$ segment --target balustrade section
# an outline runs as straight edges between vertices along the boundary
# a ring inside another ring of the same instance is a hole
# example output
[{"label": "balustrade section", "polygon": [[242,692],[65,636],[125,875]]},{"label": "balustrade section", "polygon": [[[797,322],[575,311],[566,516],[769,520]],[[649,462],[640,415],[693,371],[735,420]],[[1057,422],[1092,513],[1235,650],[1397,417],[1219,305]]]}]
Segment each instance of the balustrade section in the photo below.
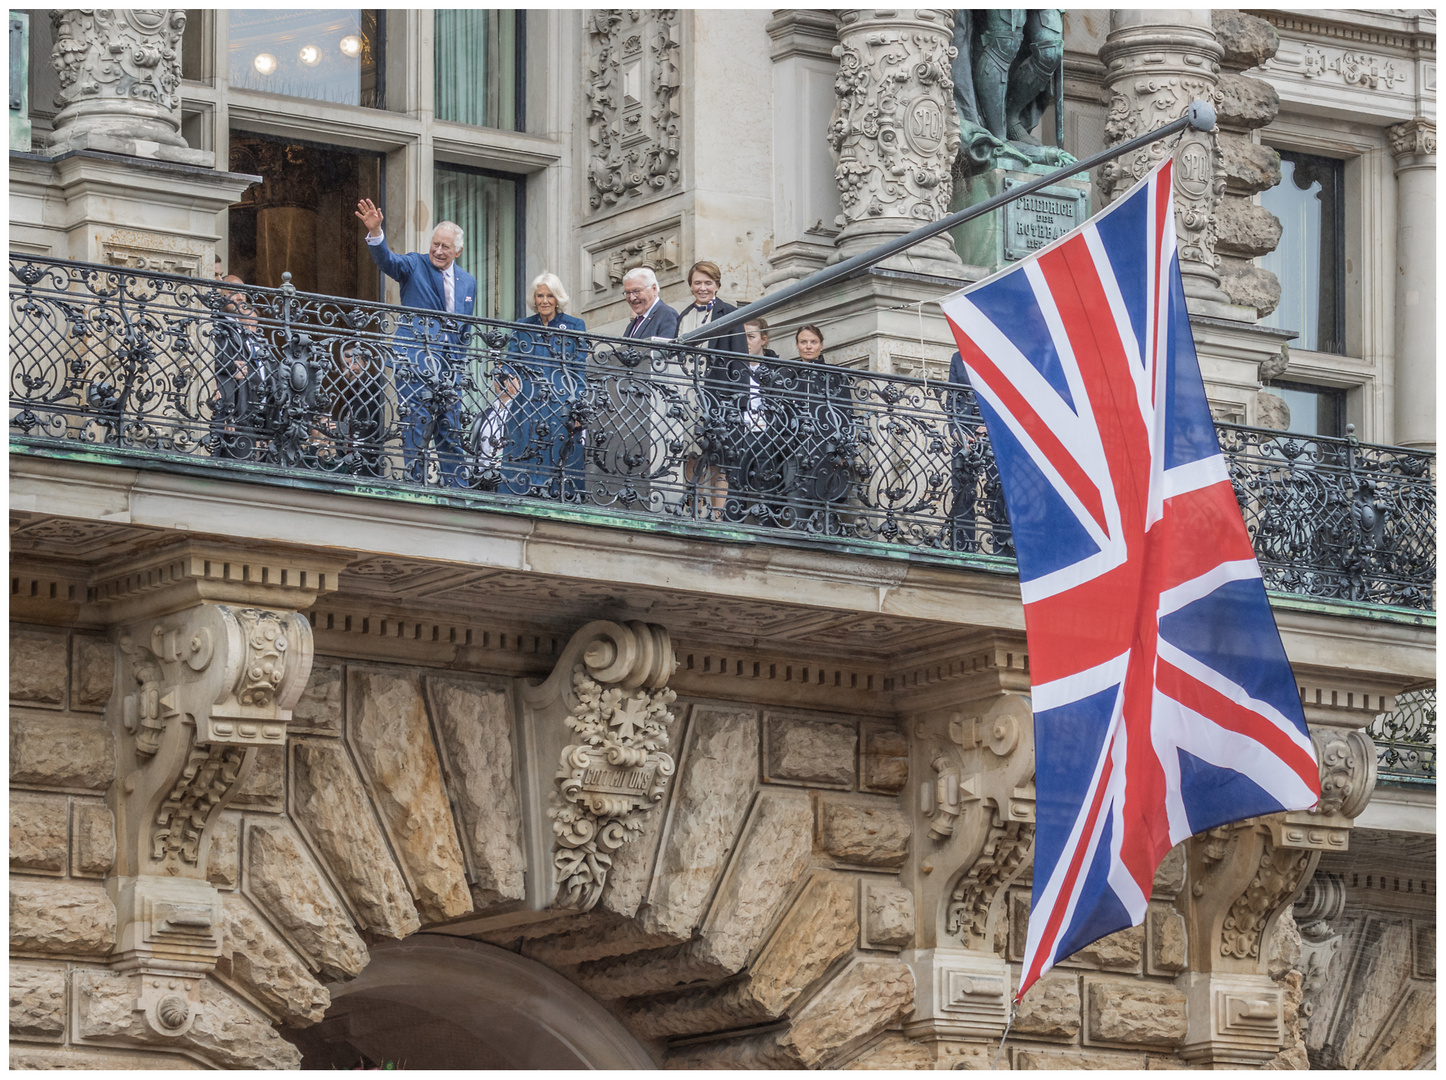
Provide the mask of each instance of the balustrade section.
[{"label": "balustrade section", "polygon": [[[160,467],[180,461],[257,480],[308,474],[376,495],[430,487],[453,500],[517,513],[566,506],[627,527],[685,522],[723,534],[833,546],[905,548],[1008,573],[1013,555],[998,475],[977,405],[968,386],[684,347],[670,342],[616,339],[319,296],[54,260],[13,258],[10,266],[11,446],[21,452],[87,448]],[[1270,589],[1309,597],[1434,610],[1434,454],[1219,424],[1230,473]]]}]

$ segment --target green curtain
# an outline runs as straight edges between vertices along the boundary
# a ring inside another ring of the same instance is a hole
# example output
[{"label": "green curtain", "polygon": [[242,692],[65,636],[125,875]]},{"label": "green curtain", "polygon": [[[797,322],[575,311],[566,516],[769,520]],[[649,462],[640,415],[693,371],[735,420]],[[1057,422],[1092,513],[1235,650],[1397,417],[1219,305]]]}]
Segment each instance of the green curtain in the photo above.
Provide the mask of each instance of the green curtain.
[{"label": "green curtain", "polygon": [[518,21],[526,14],[516,10],[477,10],[439,9],[434,12],[435,98],[435,119],[485,127],[512,130],[516,128],[517,42]]},{"label": "green curtain", "polygon": [[452,220],[464,230],[464,248],[459,264],[478,279],[480,295],[476,297],[474,310],[479,316],[508,320],[519,318],[525,313],[517,310],[518,283],[517,238],[521,224],[517,216],[517,195],[519,180],[486,175],[467,169],[437,163],[434,172],[436,221]]}]

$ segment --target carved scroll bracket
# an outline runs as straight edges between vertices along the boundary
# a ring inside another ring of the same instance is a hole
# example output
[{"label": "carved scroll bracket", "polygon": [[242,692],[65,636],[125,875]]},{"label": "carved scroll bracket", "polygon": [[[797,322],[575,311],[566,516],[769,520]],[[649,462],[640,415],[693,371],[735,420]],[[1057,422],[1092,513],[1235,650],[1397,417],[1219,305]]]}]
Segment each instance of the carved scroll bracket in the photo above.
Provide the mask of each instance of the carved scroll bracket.
[{"label": "carved scroll bracket", "polygon": [[530,716],[530,740],[538,750],[532,778],[539,787],[544,778],[539,769],[549,761],[557,763],[548,799],[552,877],[548,907],[587,912],[600,900],[614,855],[640,832],[647,817],[662,800],[675,765],[668,752],[673,715],[669,707],[677,695],[665,684],[678,664],[665,628],[650,623],[595,621],[575,632],[547,681],[522,691]]}]

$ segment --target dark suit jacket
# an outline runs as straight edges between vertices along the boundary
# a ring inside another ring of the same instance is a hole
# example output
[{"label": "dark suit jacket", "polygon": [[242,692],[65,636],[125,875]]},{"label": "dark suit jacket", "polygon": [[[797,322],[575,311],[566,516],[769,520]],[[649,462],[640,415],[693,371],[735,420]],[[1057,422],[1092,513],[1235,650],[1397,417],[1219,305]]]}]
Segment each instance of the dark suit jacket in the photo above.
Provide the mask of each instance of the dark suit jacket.
[{"label": "dark suit jacket", "polygon": [[631,338],[648,338],[657,337],[671,339],[678,335],[678,313],[659,299],[642,322],[629,333],[625,327],[623,336]]},{"label": "dark suit jacket", "polygon": [[[733,330],[720,334],[711,334],[698,343],[706,348],[735,353],[748,354],[747,342],[745,330],[741,326]],[[714,300],[712,321],[716,322],[738,310],[737,307],[720,300]],[[678,313],[680,320],[688,311],[697,309],[697,304],[690,304]]]},{"label": "dark suit jacket", "polygon": [[[386,275],[398,281],[401,287],[400,301],[403,306],[440,311],[445,311],[445,295],[442,272],[433,266],[427,253],[417,252],[399,255],[391,252],[384,240],[381,244],[367,246],[374,261]],[[473,315],[477,293],[477,279],[454,263],[454,305],[456,314]]]}]

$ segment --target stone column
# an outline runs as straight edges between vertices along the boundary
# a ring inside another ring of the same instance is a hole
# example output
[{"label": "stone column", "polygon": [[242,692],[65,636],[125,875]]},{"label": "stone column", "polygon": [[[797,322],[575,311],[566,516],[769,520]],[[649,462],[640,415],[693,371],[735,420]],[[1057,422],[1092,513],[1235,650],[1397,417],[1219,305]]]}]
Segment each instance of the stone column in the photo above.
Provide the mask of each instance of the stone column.
[{"label": "stone column", "polygon": [[1435,450],[1435,334],[1436,330],[1435,291],[1435,175],[1436,125],[1420,117],[1388,129],[1391,152],[1395,158],[1398,187],[1397,269],[1396,282],[1395,444]]},{"label": "stone column", "polygon": [[207,167],[214,165],[214,153],[190,150],[180,134],[181,41],[187,15],[180,9],[57,9],[50,12],[55,41],[51,61],[58,74],[61,89],[55,100],[61,111],[56,115],[50,145],[53,154],[90,149]]},{"label": "stone column", "polygon": [[[1212,30],[1209,9],[1139,9],[1112,11],[1110,33],[1099,55],[1107,67],[1104,84],[1111,97],[1106,129],[1106,143],[1113,146],[1182,116],[1192,100],[1203,97],[1218,109],[1222,101],[1218,86],[1222,50]],[[1215,248],[1217,225],[1214,209],[1225,188],[1224,165],[1215,134],[1186,130],[1177,145],[1175,182],[1176,222],[1184,289],[1192,312],[1230,318],[1242,315],[1253,320],[1253,311],[1239,312],[1221,289]],[[1102,205],[1107,204],[1154,168],[1171,144],[1162,141],[1099,168]]]},{"label": "stone column", "polygon": [[[951,169],[960,142],[951,80],[953,12],[943,9],[861,9],[840,12],[839,43],[832,52],[840,59],[835,89],[837,100],[828,135],[837,157],[836,176],[842,210],[835,262],[857,255],[947,214],[952,192]],[[889,268],[958,277],[963,267],[946,236],[931,239],[881,264]]]}]

